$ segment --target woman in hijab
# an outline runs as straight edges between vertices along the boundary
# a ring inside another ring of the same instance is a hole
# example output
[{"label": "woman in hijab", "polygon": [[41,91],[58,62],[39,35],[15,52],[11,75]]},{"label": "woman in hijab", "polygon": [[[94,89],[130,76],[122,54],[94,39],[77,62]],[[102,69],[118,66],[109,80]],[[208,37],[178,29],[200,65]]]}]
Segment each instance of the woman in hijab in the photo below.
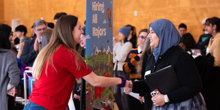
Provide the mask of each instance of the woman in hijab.
[{"label": "woman in hijab", "polygon": [[[133,87],[132,91],[138,93],[145,93],[149,95],[145,100],[145,102],[151,103],[147,109],[158,110],[169,110],[167,109],[174,110],[206,110],[205,103],[202,96],[199,92],[200,92],[202,87],[201,82],[198,71],[192,57],[188,54],[180,47],[178,46],[181,38],[177,30],[173,24],[169,20],[165,19],[160,19],[155,21],[150,24],[150,32],[148,36],[150,40],[150,47],[154,48],[153,53],[149,57],[146,63],[146,68],[143,68],[145,73],[150,71],[150,74],[154,74],[154,72],[170,65],[174,68],[179,84],[179,86],[174,90],[170,92],[166,93],[160,93],[152,97],[150,95],[151,91],[148,85],[144,80],[133,82]],[[126,88],[126,93],[129,93],[131,89]],[[157,82],[156,78],[154,82]]]}]

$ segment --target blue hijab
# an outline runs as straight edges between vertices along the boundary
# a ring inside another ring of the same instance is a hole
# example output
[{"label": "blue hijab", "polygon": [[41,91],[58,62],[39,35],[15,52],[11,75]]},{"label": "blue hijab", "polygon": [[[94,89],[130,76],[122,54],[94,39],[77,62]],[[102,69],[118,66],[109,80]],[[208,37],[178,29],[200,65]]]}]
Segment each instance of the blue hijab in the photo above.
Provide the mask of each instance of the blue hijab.
[{"label": "blue hijab", "polygon": [[157,62],[159,56],[163,55],[167,50],[173,46],[175,46],[179,45],[180,41],[181,41],[181,37],[178,32],[174,25],[173,26],[172,22],[166,19],[160,19],[155,21],[151,23],[150,22],[150,26],[154,32],[155,32],[159,39],[159,44],[157,48],[154,48],[153,54],[156,62]]}]

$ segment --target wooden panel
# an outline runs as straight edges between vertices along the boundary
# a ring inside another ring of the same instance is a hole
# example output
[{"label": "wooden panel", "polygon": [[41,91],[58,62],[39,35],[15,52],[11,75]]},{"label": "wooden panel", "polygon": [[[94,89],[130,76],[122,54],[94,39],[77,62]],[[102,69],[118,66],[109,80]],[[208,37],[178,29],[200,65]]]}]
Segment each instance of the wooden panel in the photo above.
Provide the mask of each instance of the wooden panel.
[{"label": "wooden panel", "polygon": [[4,23],[4,6],[3,3],[4,5],[4,0],[0,0],[0,23]]},{"label": "wooden panel", "polygon": [[35,20],[42,18],[46,21],[49,22],[54,22],[53,18],[56,13],[59,12],[66,12],[67,14],[71,14],[76,16],[80,19],[79,20],[83,27],[86,14],[86,0],[61,0],[63,1],[57,0],[0,0],[5,2],[4,5],[0,4],[0,7],[5,5],[4,10],[5,8],[4,13],[8,13],[4,15],[4,23],[11,25],[11,20],[14,19],[20,19],[20,24],[21,24],[25,25],[28,29],[28,31],[27,35],[29,36],[31,35],[30,31],[31,32],[30,28],[33,24]]},{"label": "wooden panel", "polygon": [[[118,29],[127,24],[135,25],[138,34],[138,31],[144,28],[149,28],[148,24],[157,19],[164,18],[168,19],[172,21],[176,27],[182,22],[186,24],[188,28],[188,32],[192,34],[197,41],[202,32],[203,34],[201,24],[202,20],[206,17],[211,17],[215,16],[220,17],[220,0],[113,0],[113,35],[117,37],[117,33]],[[0,22],[6,23],[10,25],[12,19],[20,19],[20,24],[25,24],[28,28],[28,36],[30,36],[30,28],[35,20],[42,18],[48,22],[54,22],[53,19],[54,15],[58,12],[66,12],[66,13],[78,16],[80,22],[84,27],[84,23],[86,12],[86,0],[27,0],[0,0]],[[137,16],[134,16],[134,11],[137,11]]]}]

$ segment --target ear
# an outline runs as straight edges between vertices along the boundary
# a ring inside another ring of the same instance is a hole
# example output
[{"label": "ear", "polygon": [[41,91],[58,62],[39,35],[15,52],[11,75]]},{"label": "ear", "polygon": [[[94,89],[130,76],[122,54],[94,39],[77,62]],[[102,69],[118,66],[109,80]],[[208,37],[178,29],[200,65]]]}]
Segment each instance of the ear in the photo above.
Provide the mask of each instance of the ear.
[{"label": "ear", "polygon": [[213,29],[216,30],[217,26],[215,25],[213,25]]},{"label": "ear", "polygon": [[33,28],[34,33],[36,34],[36,30]]}]

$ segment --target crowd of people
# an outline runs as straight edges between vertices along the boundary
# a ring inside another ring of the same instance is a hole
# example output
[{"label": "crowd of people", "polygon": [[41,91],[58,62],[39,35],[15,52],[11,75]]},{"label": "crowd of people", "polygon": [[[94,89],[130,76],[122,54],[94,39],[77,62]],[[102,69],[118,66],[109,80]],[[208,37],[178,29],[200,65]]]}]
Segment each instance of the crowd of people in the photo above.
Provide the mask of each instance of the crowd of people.
[{"label": "crowd of people", "polygon": [[[24,110],[64,110],[68,108],[68,103],[72,90],[76,110],[80,110],[79,103],[81,86],[83,79],[93,86],[114,86],[114,97],[119,110],[166,110],[170,109],[175,110],[219,110],[220,108],[220,79],[220,54],[219,50],[220,46],[220,19],[216,17],[206,18],[202,21],[201,25],[204,32],[200,37],[197,44],[192,34],[188,33],[186,24],[181,23],[177,29],[172,22],[166,19],[159,19],[149,24],[149,29],[141,29],[136,36],[136,27],[128,24],[122,27],[118,30],[118,34],[119,42],[115,43],[113,49],[114,77],[109,77],[97,76],[86,64],[84,59],[85,45],[85,27],[82,27],[77,17],[63,12],[55,14],[54,18],[55,24],[47,22],[43,20],[36,20],[33,24],[32,28],[33,32],[31,37],[27,37],[27,27],[21,24],[15,28],[15,32],[12,32],[10,26],[6,24],[0,24],[0,73],[0,98],[1,102],[0,105],[2,110],[15,110],[15,96],[24,97],[23,76],[24,69],[29,69],[33,71],[32,75],[36,80],[29,98],[30,101],[25,105]],[[157,95],[151,95],[152,91],[149,80],[155,80],[156,84],[158,79],[146,79],[147,75],[152,75],[164,68],[168,67],[170,64],[176,75],[178,82],[178,86],[171,91],[165,92],[158,90]],[[129,95],[130,92],[139,93],[139,101]]]}]

